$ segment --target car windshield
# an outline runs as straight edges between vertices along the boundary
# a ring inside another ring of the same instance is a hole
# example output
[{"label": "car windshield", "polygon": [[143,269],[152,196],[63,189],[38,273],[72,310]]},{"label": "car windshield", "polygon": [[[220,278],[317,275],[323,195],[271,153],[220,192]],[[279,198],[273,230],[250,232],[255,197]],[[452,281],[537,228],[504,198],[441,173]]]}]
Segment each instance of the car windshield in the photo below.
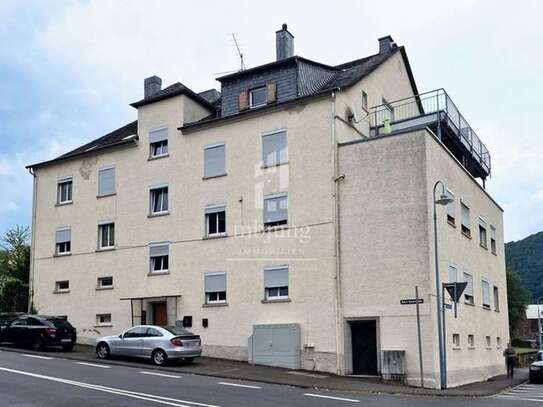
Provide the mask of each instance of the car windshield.
[{"label": "car windshield", "polygon": [[174,335],[193,335],[193,333],[181,327],[173,326],[164,326],[166,327],[162,327]]},{"label": "car windshield", "polygon": [[51,319],[46,320],[56,328],[58,329],[71,328],[71,325],[67,320],[58,318],[49,318]]}]

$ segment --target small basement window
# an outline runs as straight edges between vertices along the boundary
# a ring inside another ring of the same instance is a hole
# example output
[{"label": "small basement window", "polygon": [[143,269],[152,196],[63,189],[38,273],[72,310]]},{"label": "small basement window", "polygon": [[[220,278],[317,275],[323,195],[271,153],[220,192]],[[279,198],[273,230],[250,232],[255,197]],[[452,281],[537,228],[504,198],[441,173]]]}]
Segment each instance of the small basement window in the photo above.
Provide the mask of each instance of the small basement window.
[{"label": "small basement window", "polygon": [[456,333],[453,335],[452,341],[454,349],[455,348],[459,348],[460,346],[460,335]]},{"label": "small basement window", "polygon": [[473,334],[469,334],[468,337],[468,347],[473,348],[475,347],[474,335]]},{"label": "small basement window", "polygon": [[69,282],[68,280],[65,280],[61,281],[56,281],[55,286],[55,292],[65,292],[69,291]]},{"label": "small basement window", "polygon": [[267,91],[266,86],[262,86],[251,90],[249,92],[249,106],[252,108],[259,107],[267,104]]},{"label": "small basement window", "polygon": [[102,288],[112,288],[113,286],[113,277],[99,277],[97,281],[97,286],[99,289]]},{"label": "small basement window", "polygon": [[110,326],[112,322],[112,319],[111,314],[97,314],[96,317],[96,325],[99,326]]}]

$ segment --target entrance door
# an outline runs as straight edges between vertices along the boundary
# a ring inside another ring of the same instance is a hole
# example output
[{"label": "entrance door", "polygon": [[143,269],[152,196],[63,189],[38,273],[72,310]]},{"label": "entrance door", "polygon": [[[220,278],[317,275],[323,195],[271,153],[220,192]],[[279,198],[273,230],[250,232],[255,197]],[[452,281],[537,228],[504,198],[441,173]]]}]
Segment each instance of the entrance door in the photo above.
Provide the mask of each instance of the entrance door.
[{"label": "entrance door", "polygon": [[153,303],[153,325],[162,326],[164,326],[168,325],[167,311],[167,307],[166,303]]},{"label": "entrance door", "polygon": [[350,322],[352,341],[353,374],[358,375],[377,375],[378,371],[377,360],[377,348],[376,325],[376,320],[369,320],[365,321],[356,321]]}]

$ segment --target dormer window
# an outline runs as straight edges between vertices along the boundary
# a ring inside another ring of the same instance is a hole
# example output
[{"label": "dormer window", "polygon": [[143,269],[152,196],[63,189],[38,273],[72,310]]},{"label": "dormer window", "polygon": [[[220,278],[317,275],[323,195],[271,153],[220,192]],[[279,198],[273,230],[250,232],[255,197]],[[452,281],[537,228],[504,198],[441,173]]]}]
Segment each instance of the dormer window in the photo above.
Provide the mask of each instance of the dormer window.
[{"label": "dormer window", "polygon": [[265,85],[261,87],[250,90],[249,95],[249,104],[250,108],[254,108],[266,105],[267,103],[267,90]]}]

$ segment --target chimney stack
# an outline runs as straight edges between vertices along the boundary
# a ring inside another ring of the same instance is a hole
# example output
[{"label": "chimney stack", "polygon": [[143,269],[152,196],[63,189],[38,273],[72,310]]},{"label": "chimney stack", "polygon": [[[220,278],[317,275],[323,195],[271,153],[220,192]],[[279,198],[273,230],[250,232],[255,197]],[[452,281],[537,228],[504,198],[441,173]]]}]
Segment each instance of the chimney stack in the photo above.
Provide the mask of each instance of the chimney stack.
[{"label": "chimney stack", "polygon": [[145,79],[144,80],[144,98],[146,99],[153,96],[154,95],[161,90],[162,82],[161,78],[157,76],[152,76]]},{"label": "chimney stack", "polygon": [[390,35],[388,35],[378,39],[379,45],[379,53],[381,54],[391,50],[397,47],[397,46],[394,41]]},{"label": "chimney stack", "polygon": [[294,36],[289,32],[287,28],[287,24],[283,24],[281,30],[276,31],[276,57],[277,61],[278,61],[294,56]]}]

